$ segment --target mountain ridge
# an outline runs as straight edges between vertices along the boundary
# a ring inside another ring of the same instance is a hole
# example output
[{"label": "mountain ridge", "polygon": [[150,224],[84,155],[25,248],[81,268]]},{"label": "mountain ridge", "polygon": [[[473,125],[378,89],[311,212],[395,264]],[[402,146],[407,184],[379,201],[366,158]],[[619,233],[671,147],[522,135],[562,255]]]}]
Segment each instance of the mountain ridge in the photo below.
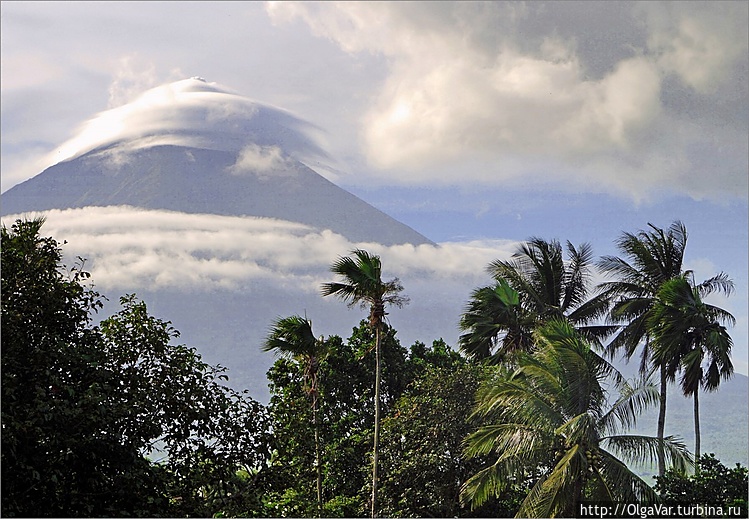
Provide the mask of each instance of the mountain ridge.
[{"label": "mountain ridge", "polygon": [[2,195],[2,215],[28,212],[95,206],[125,205],[144,208],[232,216],[251,216],[268,217],[302,223],[322,230],[329,229],[355,242],[374,242],[390,245],[406,243],[417,245],[432,242],[422,235],[329,181],[300,162],[288,157],[278,159],[279,165],[266,171],[238,167],[242,159],[232,152],[171,145],[157,145],[142,149],[121,151],[118,146],[94,150],[73,159],[55,164],[36,176],[10,189]]}]

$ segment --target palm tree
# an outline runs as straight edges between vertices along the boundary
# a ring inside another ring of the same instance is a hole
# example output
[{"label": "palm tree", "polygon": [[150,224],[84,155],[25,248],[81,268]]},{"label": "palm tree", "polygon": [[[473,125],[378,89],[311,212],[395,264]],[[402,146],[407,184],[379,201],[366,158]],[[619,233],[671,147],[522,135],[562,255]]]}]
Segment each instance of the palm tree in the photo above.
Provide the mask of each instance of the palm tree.
[{"label": "palm tree", "polygon": [[703,298],[717,289],[729,295],[733,289],[733,283],[722,273],[699,285],[694,285],[685,275],[668,281],[662,286],[648,324],[653,334],[653,357],[656,363],[664,364],[668,380],[674,380],[678,371],[682,372],[680,384],[685,396],[692,396],[694,401],[695,459],[700,457],[700,446],[699,391],[700,387],[707,391],[717,391],[722,379],[727,379],[734,373],[730,355],[732,340],[722,323],[735,324],[735,317],[725,310],[703,302]]},{"label": "palm tree", "polygon": [[281,318],[275,321],[262,347],[263,351],[274,351],[280,355],[292,358],[300,362],[304,367],[304,379],[305,389],[311,401],[313,420],[315,447],[315,460],[317,476],[316,486],[317,492],[318,516],[322,516],[322,473],[321,452],[319,432],[318,407],[319,394],[318,383],[318,376],[319,364],[330,353],[329,344],[321,337],[316,339],[313,333],[311,321],[297,315]]},{"label": "palm tree", "polygon": [[481,287],[474,290],[463,314],[460,320],[460,328],[467,332],[459,337],[459,343],[462,349],[473,357],[486,360],[492,363],[502,362],[519,351],[529,351],[532,346],[532,332],[537,323],[536,316],[523,308],[520,303],[520,295],[503,279],[498,279],[494,286]]},{"label": "palm tree", "polygon": [[[641,355],[640,372],[644,374],[656,369],[660,369],[660,403],[657,430],[658,439],[664,439],[666,410],[667,378],[664,364],[653,363],[648,322],[659,290],[665,282],[682,274],[683,259],[687,241],[687,229],[680,221],[674,221],[667,231],[648,223],[650,231],[640,230],[637,234],[625,233],[615,242],[617,247],[630,261],[612,256],[603,256],[598,263],[600,271],[618,279],[600,284],[598,299],[611,301],[612,305],[609,314],[609,321],[623,325],[606,349],[612,358],[623,349],[625,358],[630,359],[644,341]],[[665,457],[661,452],[658,457],[658,469],[660,477],[665,474]]]},{"label": "palm tree", "polygon": [[381,339],[384,323],[386,305],[403,306],[409,299],[399,295],[403,288],[399,280],[395,278],[389,281],[383,281],[381,261],[379,257],[361,249],[357,249],[351,252],[351,256],[340,257],[330,268],[331,272],[341,277],[343,281],[322,284],[322,296],[334,295],[352,306],[359,305],[363,307],[370,306],[369,325],[375,334],[375,391],[374,402],[375,406],[372,481],[371,514],[373,519],[377,516],[378,459],[379,451],[380,413],[381,357]]},{"label": "palm tree", "polygon": [[[554,318],[543,325],[535,332],[536,350],[518,355],[516,370],[502,372],[479,391],[475,413],[487,423],[466,438],[465,454],[469,457],[495,455],[495,462],[472,476],[461,488],[462,500],[478,507],[491,496],[497,496],[522,475],[535,475],[537,479],[517,513],[516,517],[535,517],[576,516],[581,499],[627,502],[647,502],[657,498],[652,488],[628,468],[624,461],[639,462],[654,458],[660,442],[655,438],[620,433],[633,425],[639,413],[658,399],[658,390],[649,384],[633,386],[627,383],[611,364],[595,352],[588,341],[566,320]],[[676,468],[683,470],[693,462],[683,444],[668,437],[663,443],[670,460]],[[619,389],[617,398],[610,407],[605,386]]]},{"label": "palm tree", "polygon": [[590,245],[584,244],[577,248],[567,241],[567,263],[561,245],[557,240],[547,241],[537,238],[532,238],[520,245],[510,261],[495,260],[486,268],[495,280],[494,286],[475,289],[461,318],[460,327],[466,332],[459,339],[460,347],[472,357],[498,362],[505,360],[506,356],[518,350],[527,351],[533,347],[532,333],[537,326],[550,319],[564,317],[577,326],[585,336],[597,343],[612,331],[612,327],[588,325],[606,314],[608,301],[602,300],[588,300],[592,254]]}]

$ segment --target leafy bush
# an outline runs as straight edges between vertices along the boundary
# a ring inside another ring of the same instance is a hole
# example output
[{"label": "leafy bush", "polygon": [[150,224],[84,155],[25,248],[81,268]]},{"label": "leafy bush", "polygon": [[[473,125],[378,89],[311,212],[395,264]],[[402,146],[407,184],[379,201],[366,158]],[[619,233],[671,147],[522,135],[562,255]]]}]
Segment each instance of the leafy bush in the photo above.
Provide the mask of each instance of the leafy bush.
[{"label": "leafy bush", "polygon": [[737,517],[747,517],[748,469],[738,463],[732,470],[725,466],[712,454],[704,454],[697,461],[695,473],[690,475],[670,470],[662,477],[656,477],[656,489],[666,504],[690,506],[695,504],[729,507],[741,507],[741,515],[733,515]]}]

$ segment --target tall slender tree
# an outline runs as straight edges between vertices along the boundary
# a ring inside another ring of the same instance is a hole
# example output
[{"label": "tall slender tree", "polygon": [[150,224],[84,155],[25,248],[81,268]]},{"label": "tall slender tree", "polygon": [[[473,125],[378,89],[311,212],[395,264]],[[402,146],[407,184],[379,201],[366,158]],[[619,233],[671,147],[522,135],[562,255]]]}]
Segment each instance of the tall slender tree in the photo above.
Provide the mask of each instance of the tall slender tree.
[{"label": "tall slender tree", "polygon": [[[535,475],[536,481],[517,512],[516,517],[576,517],[582,496],[592,500],[642,502],[656,499],[653,489],[626,466],[625,462],[639,462],[654,458],[659,441],[655,438],[624,434],[635,422],[638,413],[658,399],[657,388],[647,385],[631,386],[611,364],[593,350],[590,345],[568,321],[552,318],[536,331],[537,348],[531,353],[518,354],[516,369],[498,373],[496,378],[483,385],[478,394],[475,414],[485,423],[467,438],[465,452],[468,457],[491,456],[495,461],[473,475],[462,487],[462,499],[473,506],[479,506],[491,496],[497,496],[524,475]],[[673,465],[682,470],[692,463],[685,446],[669,438],[663,443]],[[619,390],[612,404],[606,388]]]},{"label": "tall slender tree", "polygon": [[[658,292],[665,282],[682,274],[684,254],[687,243],[687,230],[683,223],[675,220],[666,231],[649,223],[650,231],[641,230],[636,234],[625,232],[615,243],[626,259],[613,256],[603,256],[598,263],[599,270],[616,279],[599,284],[598,300],[611,301],[609,321],[622,326],[606,349],[612,358],[622,351],[626,359],[632,358],[642,345],[640,371],[644,374],[658,369],[660,376],[660,403],[657,430],[657,437],[662,440],[665,430],[667,379],[665,365],[653,362],[648,320],[651,316]],[[658,468],[660,477],[665,474],[665,460],[663,451],[659,449]]]},{"label": "tall slender tree", "polygon": [[495,281],[494,285],[475,290],[461,318],[460,325],[464,333],[458,341],[464,351],[475,358],[503,361],[516,350],[527,351],[533,346],[532,333],[535,328],[550,319],[564,317],[580,329],[587,338],[597,344],[614,330],[610,327],[592,324],[604,317],[608,308],[608,301],[601,299],[589,299],[592,261],[592,248],[587,244],[576,247],[566,242],[567,257],[566,261],[561,243],[555,240],[549,241],[538,238],[532,238],[520,245],[509,261],[497,260],[489,264],[487,269]]},{"label": "tall slender tree", "polygon": [[322,470],[320,436],[320,427],[318,413],[319,394],[318,383],[318,375],[319,363],[326,358],[330,351],[329,343],[321,338],[316,338],[313,333],[311,321],[298,315],[277,319],[273,324],[271,330],[262,347],[264,351],[274,351],[281,355],[293,358],[303,364],[305,389],[309,397],[313,416],[313,422],[315,445],[317,508],[318,516],[322,516]]},{"label": "tall slender tree", "polygon": [[356,249],[348,256],[339,257],[332,265],[330,271],[341,278],[340,282],[323,283],[322,288],[322,296],[334,295],[352,306],[369,307],[369,325],[375,334],[375,412],[372,474],[371,517],[377,517],[378,456],[379,452],[381,364],[381,343],[385,317],[387,314],[385,310],[386,305],[402,306],[409,300],[399,294],[404,289],[397,278],[387,281],[382,281],[382,267],[380,258],[364,250]]},{"label": "tall slender tree", "polygon": [[732,340],[723,324],[735,324],[735,317],[724,309],[705,303],[703,298],[717,289],[729,295],[733,289],[733,282],[722,273],[698,285],[689,280],[690,274],[667,281],[660,289],[652,314],[648,323],[653,335],[653,358],[656,363],[665,365],[667,379],[672,380],[681,372],[680,385],[685,396],[692,396],[694,401],[695,459],[700,457],[700,445],[699,390],[714,391],[718,389],[721,380],[729,378],[733,373],[733,365],[730,358]]}]

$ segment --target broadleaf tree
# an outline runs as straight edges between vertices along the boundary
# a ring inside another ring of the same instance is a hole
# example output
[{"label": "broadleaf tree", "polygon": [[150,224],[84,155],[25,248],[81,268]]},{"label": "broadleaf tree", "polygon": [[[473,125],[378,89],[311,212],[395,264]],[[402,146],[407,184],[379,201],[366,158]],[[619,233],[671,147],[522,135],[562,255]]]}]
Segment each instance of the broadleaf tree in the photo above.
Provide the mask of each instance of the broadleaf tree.
[{"label": "broadleaf tree", "polygon": [[172,343],[178,334],[169,323],[149,315],[145,303],[130,295],[121,299],[122,309],[95,327],[92,313],[102,307],[104,301],[93,289],[81,262],[69,269],[62,264],[62,249],[54,238],[41,236],[44,219],[18,220],[9,228],[2,226],[2,514],[8,516],[168,516],[224,513],[256,515],[260,496],[253,489],[253,479],[237,477],[237,473],[257,470],[266,458],[267,424],[263,407],[248,396],[224,387],[225,368],[205,364],[194,349]]}]

